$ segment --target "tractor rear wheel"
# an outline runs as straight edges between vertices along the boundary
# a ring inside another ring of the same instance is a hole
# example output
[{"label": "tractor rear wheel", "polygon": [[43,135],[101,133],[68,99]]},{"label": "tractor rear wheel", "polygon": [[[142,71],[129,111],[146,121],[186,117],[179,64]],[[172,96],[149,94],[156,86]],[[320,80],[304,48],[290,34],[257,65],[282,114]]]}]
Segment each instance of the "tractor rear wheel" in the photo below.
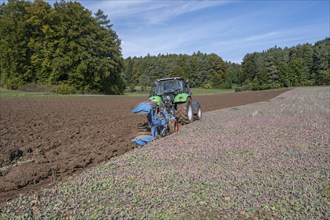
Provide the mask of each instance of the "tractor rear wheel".
[{"label": "tractor rear wheel", "polygon": [[177,110],[176,115],[177,113],[178,122],[183,125],[186,124],[192,123],[193,121],[193,114],[191,102],[191,98],[189,97],[185,103],[181,103],[177,104]]},{"label": "tractor rear wheel", "polygon": [[202,110],[200,106],[198,107],[198,111],[194,118],[196,120],[200,120],[202,117]]}]

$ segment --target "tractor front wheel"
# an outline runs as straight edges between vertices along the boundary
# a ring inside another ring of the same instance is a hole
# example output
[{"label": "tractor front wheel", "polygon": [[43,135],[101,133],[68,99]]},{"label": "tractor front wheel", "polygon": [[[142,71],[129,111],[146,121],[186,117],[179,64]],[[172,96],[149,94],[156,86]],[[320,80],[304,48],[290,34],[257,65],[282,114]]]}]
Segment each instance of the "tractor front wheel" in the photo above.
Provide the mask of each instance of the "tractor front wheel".
[{"label": "tractor front wheel", "polygon": [[186,102],[184,103],[178,103],[177,106],[177,110],[176,115],[179,123],[183,125],[186,124],[192,123],[193,121],[193,114],[191,102],[191,98],[188,98]]}]

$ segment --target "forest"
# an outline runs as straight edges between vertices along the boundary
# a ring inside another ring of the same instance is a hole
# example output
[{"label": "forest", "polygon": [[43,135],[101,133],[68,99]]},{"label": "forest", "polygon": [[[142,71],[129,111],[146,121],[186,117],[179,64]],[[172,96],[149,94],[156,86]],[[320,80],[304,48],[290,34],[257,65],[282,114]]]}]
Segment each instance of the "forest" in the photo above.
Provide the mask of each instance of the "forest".
[{"label": "forest", "polygon": [[107,16],[100,10],[93,14],[79,3],[62,1],[54,3],[53,7],[43,0],[28,1],[10,0],[0,6],[0,64],[1,86],[10,89],[18,89],[26,84],[51,85],[60,93],[71,93],[78,92],[82,93],[94,91],[107,94],[121,94],[125,88],[121,74],[123,67],[123,60],[121,52],[120,41]]},{"label": "forest", "polygon": [[325,39],[317,42],[313,45],[308,43],[288,48],[273,47],[265,51],[252,53],[245,55],[241,64],[226,62],[216,54],[207,54],[199,52],[189,55],[181,55],[171,54],[154,56],[138,57],[128,57],[124,62],[124,73],[127,86],[132,90],[138,85],[143,87],[151,84],[153,80],[163,77],[174,76],[180,76],[185,78],[189,78],[193,85],[197,87],[212,88],[232,88],[233,84],[237,86],[236,91],[247,90],[261,90],[275,88],[301,86],[330,85],[330,57],[329,53],[330,49],[330,38]]},{"label": "forest", "polygon": [[134,57],[123,58],[121,48],[121,42],[110,21],[103,11],[99,10],[94,14],[77,2],[56,2],[53,6],[42,0],[29,1],[17,0],[9,0],[0,6],[0,87],[11,89],[21,89],[33,85],[44,89],[49,88],[56,93],[89,93],[122,94],[127,89],[133,92],[137,86],[144,88],[151,85],[155,79],[164,77],[177,76],[190,79],[193,86],[207,88],[231,88],[236,87],[236,91],[249,90],[259,90],[284,87],[321,85],[330,85],[330,54],[330,38],[323,39],[313,44],[308,43],[288,48],[281,48],[276,46],[265,51],[252,53],[245,55],[241,64],[224,61],[220,56],[214,53],[208,54],[197,51],[191,55],[183,54],[160,54],[156,56]]}]

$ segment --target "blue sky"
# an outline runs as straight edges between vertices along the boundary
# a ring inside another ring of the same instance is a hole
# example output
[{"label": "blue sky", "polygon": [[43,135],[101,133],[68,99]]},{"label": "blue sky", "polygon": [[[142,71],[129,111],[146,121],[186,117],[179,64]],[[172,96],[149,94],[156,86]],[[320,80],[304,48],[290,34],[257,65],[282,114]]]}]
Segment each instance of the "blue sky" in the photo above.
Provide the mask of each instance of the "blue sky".
[{"label": "blue sky", "polygon": [[267,0],[248,1],[202,0],[186,1],[167,0],[113,0],[87,1],[81,0],[80,3],[93,12],[102,9],[109,17],[114,28],[122,42],[122,52],[124,57],[152,55],[171,53],[191,54],[198,51],[205,53],[216,53],[225,60],[240,63],[245,54],[257,51],[262,51],[274,46],[287,47],[308,42],[312,44],[329,36],[329,17],[330,11],[329,1],[271,1]]}]

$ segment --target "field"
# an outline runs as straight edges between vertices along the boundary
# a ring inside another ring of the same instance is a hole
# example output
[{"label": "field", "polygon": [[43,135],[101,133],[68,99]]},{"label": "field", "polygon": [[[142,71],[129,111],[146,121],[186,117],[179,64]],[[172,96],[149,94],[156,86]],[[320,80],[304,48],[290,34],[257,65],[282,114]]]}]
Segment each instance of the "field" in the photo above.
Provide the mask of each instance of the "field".
[{"label": "field", "polygon": [[[139,122],[145,121],[144,117],[133,115],[130,111],[135,105],[147,99],[140,97],[102,96],[86,97],[82,96],[74,97],[52,97],[35,98],[29,96],[24,98],[0,98],[1,125],[0,171],[0,201],[3,202],[13,198],[20,193],[32,192],[47,184],[51,184],[86,168],[92,166],[133,149],[135,146],[130,140],[136,136],[136,127]],[[237,93],[209,96],[203,96],[197,97],[200,101],[205,112],[216,109],[236,106],[270,99],[286,90],[274,90],[272,91]]]},{"label": "field", "polygon": [[[230,93],[234,92],[234,89],[214,89],[196,88],[191,88],[191,91],[193,95],[213,95],[217,94]],[[135,87],[136,92],[129,92],[129,90],[125,91],[125,95],[130,96],[148,96],[150,91],[151,87],[147,87],[142,90],[141,87],[137,86],[138,87]],[[235,84],[234,86],[236,86]]]},{"label": "field", "polygon": [[[3,135],[5,127],[1,128],[2,136],[16,145],[25,146],[24,141],[29,127],[25,121],[39,117],[38,126],[42,125],[44,133],[33,132],[38,138],[25,143],[32,147],[41,141],[41,146],[48,146],[40,158],[31,156],[31,161],[11,167],[2,180],[15,175],[12,170],[23,170],[15,178],[19,178],[32,170],[40,171],[47,167],[49,175],[40,181],[52,181],[64,176],[69,175],[66,179],[33,194],[20,196],[7,203],[3,203],[1,210],[3,218],[60,218],[97,219],[101,218],[118,219],[219,219],[329,219],[330,191],[330,160],[329,87],[320,88],[301,88],[288,91],[268,101],[241,106],[237,106],[234,100],[252,101],[252,97],[266,100],[280,93],[278,90],[259,93],[239,93],[214,96],[218,103],[232,100],[232,104],[218,104],[219,108],[228,108],[205,113],[203,120],[182,127],[179,133],[155,141],[143,148],[130,150],[134,147],[129,141],[129,136],[133,134],[133,125],[125,124],[129,121],[136,122],[129,114],[129,109],[139,99],[116,99],[112,98],[31,100],[1,100],[1,112],[9,112],[1,120],[1,125],[6,124],[7,136]],[[107,159],[126,150],[131,151],[86,170],[78,175],[71,175],[75,171]],[[206,111],[216,107],[213,100],[200,98]],[[21,133],[16,135],[14,129],[20,127],[10,114],[16,117],[20,115]],[[46,141],[50,139],[61,143],[54,146]],[[10,190],[2,193],[1,198],[8,198]],[[129,127],[131,132],[123,132],[122,127]],[[116,117],[108,115],[116,109]],[[6,144],[2,150],[14,145]],[[60,118],[62,123],[61,127],[56,120]],[[8,124],[4,118],[12,118]],[[93,111],[93,117],[87,117]],[[25,159],[25,148],[22,163]]]},{"label": "field", "polygon": [[59,218],[98,219],[102,218],[115,219],[234,219],[329,219],[330,191],[330,164],[329,137],[330,91],[328,86],[323,88],[301,88],[288,91],[269,101],[218,110],[206,113],[203,119],[183,127],[179,133],[155,141],[141,149],[136,149],[85,171],[38,193],[30,196],[23,195],[2,206],[2,218]]}]

